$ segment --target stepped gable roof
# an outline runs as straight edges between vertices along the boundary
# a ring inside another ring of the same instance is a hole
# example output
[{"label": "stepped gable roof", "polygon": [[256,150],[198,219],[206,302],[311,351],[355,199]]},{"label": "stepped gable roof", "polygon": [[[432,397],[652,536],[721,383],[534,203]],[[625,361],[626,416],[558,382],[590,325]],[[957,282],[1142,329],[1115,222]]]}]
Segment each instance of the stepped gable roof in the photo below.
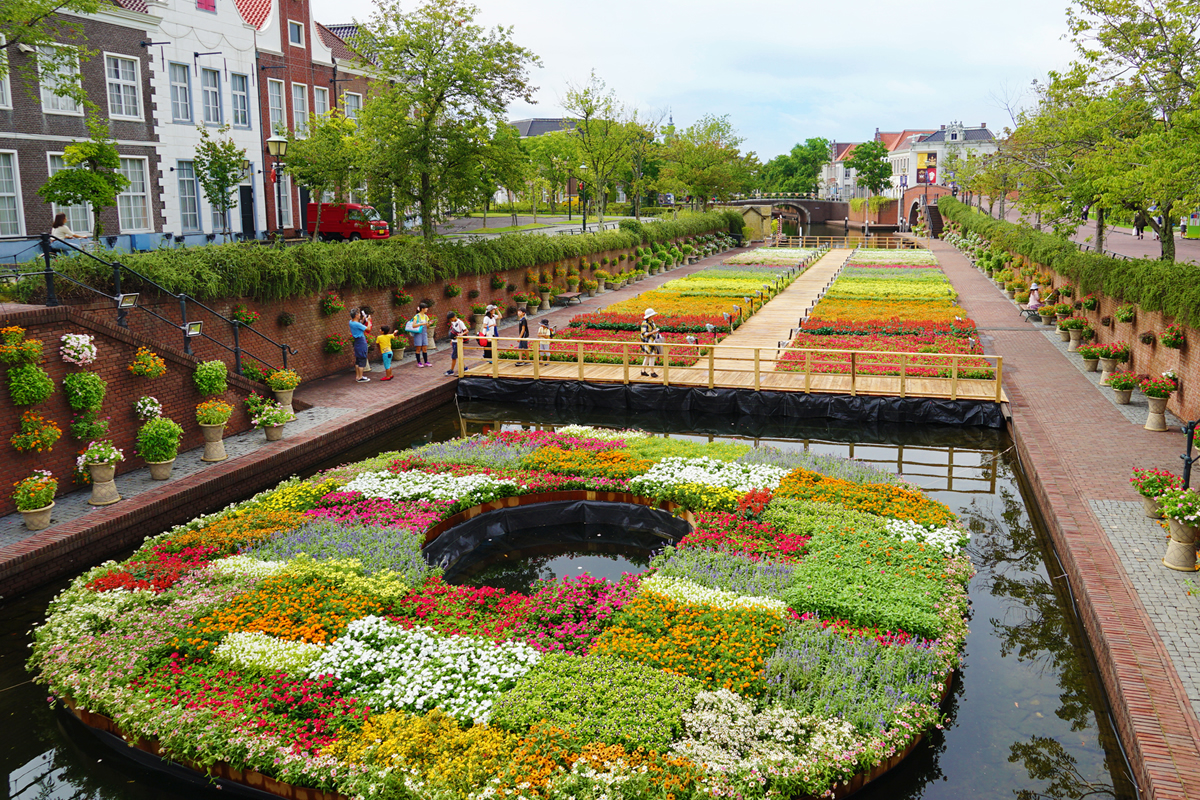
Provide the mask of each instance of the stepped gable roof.
[{"label": "stepped gable roof", "polygon": [[849,157],[859,142],[845,143],[838,142],[834,144],[834,152],[832,162],[842,161]]},{"label": "stepped gable roof", "polygon": [[108,0],[112,5],[125,10],[143,13],[148,13],[148,7],[145,0]]},{"label": "stepped gable roof", "polygon": [[521,138],[535,137],[548,133],[566,130],[575,128],[575,121],[567,118],[535,118],[512,121],[511,124],[517,131]]},{"label": "stepped gable roof", "polygon": [[[994,137],[989,129],[985,128],[967,128],[962,131],[963,135],[962,138],[955,141],[964,141],[968,142],[977,141],[994,141]],[[947,141],[946,130],[939,130],[923,138],[920,142],[943,142]]]},{"label": "stepped gable roof", "polygon": [[[360,58],[346,43],[343,39],[327,27],[319,23],[315,24],[324,44],[329,47],[334,57],[341,61],[354,61]],[[343,27],[356,27],[354,26],[340,26]]]},{"label": "stepped gable roof", "polygon": [[272,0],[235,0],[235,4],[244,21],[257,29],[261,29],[270,16],[272,9]]},{"label": "stepped gable roof", "polygon": [[897,135],[894,145],[889,145],[889,151],[894,151],[900,149],[904,149],[910,141],[915,142],[925,141],[925,138],[930,134],[934,133],[934,129],[906,129]]},{"label": "stepped gable roof", "polygon": [[344,24],[337,24],[323,25],[323,27],[344,42],[350,41],[358,31],[358,25],[354,23],[346,23]]}]

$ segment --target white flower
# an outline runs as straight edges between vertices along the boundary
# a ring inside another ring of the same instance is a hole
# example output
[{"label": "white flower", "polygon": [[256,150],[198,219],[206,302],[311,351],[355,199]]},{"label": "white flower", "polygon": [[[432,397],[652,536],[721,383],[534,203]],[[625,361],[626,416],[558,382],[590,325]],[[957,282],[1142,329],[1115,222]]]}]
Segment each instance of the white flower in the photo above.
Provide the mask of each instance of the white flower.
[{"label": "white flower", "polygon": [[630,429],[622,430],[599,428],[582,425],[568,425],[557,429],[556,433],[574,437],[609,441],[614,440],[632,440],[649,438],[649,434],[643,431]]},{"label": "white flower", "polygon": [[273,576],[289,568],[287,562],[259,560],[248,555],[236,555],[214,561],[209,564],[208,569],[213,576],[224,576],[231,577],[240,576],[263,579]]},{"label": "white flower", "polygon": [[81,366],[88,366],[97,359],[97,350],[92,336],[87,334],[68,334],[62,335],[60,353],[64,362]]},{"label": "white flower", "polygon": [[665,576],[657,573],[641,581],[639,591],[654,593],[685,605],[705,605],[724,609],[735,608],[745,608],[762,610],[783,617],[787,615],[787,605],[780,600],[759,596],[743,596],[736,593],[714,588],[706,587],[686,579]]},{"label": "white flower", "polygon": [[345,486],[343,491],[350,492],[357,491],[370,498],[385,498],[397,501],[421,499],[455,501],[463,499],[477,499],[480,503],[496,497],[500,489],[516,489],[519,485],[514,481],[500,480],[484,475],[469,475],[458,477],[448,474],[440,474],[417,471],[395,473],[371,472],[361,474]]},{"label": "white flower", "polygon": [[652,494],[660,487],[695,483],[729,488],[741,492],[747,492],[757,488],[776,489],[789,470],[769,465],[721,461],[708,457],[691,458],[667,457],[660,461],[644,474],[630,480],[630,486],[635,491],[644,491]]},{"label": "white flower", "polygon": [[257,632],[235,631],[227,634],[213,652],[214,659],[236,670],[265,673],[282,672],[299,675],[324,652],[324,645],[286,640]]},{"label": "white flower", "polygon": [[941,550],[947,555],[953,555],[969,541],[970,533],[960,528],[928,526],[922,525],[911,520],[906,521],[890,519],[886,523],[887,530],[890,535],[896,536],[905,542],[925,542],[932,545]]}]

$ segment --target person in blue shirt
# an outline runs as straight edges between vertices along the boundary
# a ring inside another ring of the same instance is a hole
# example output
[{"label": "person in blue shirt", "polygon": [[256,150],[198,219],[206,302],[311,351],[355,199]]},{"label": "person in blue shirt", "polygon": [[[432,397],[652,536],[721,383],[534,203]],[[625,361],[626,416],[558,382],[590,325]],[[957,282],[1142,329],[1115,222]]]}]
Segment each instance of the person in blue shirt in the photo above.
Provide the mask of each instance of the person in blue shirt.
[{"label": "person in blue shirt", "polygon": [[366,338],[367,326],[364,321],[364,316],[361,308],[356,308],[351,311],[349,327],[352,338],[355,360],[356,382],[361,383],[369,382],[371,378],[364,376],[364,371],[367,365],[368,344]]}]

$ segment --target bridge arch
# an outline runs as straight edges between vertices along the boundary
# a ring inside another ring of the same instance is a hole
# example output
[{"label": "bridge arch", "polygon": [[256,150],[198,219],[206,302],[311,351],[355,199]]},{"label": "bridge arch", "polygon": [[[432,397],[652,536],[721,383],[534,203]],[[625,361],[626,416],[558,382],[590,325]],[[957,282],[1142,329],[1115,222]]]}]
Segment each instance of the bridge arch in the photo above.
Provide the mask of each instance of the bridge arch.
[{"label": "bridge arch", "polygon": [[793,203],[785,201],[772,201],[772,209],[785,208],[796,212],[803,226],[809,226],[812,222],[811,215],[809,209],[801,203]]}]

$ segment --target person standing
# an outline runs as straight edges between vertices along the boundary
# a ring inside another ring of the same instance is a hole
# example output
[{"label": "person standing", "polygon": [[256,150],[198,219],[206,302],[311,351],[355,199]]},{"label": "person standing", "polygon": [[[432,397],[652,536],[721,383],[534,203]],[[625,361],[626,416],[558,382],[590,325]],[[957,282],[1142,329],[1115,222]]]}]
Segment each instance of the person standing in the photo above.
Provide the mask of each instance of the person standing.
[{"label": "person standing", "polygon": [[549,319],[542,319],[538,329],[539,349],[540,361],[549,362],[550,346],[550,342],[554,334],[554,330]]},{"label": "person standing", "polygon": [[468,330],[466,324],[460,319],[455,311],[448,311],[447,316],[449,336],[451,340],[451,350],[452,360],[449,369],[443,375],[450,376],[456,375],[457,362],[460,355],[460,350],[464,341],[464,337]]},{"label": "person standing", "polygon": [[364,315],[360,308],[356,308],[351,311],[349,325],[350,333],[352,337],[353,350],[355,359],[356,382],[361,383],[369,382],[370,378],[363,375],[367,365],[367,357],[368,345],[366,337],[367,326],[363,319]]},{"label": "person standing", "polygon": [[518,345],[517,366],[522,367],[529,363],[529,326],[527,316],[527,310],[523,307],[518,307],[517,316],[517,335],[519,340]]},{"label": "person standing", "polygon": [[643,321],[640,326],[641,350],[645,355],[643,359],[641,376],[658,377],[657,373],[653,371],[656,364],[656,354],[655,341],[660,331],[652,319],[657,315],[653,308],[647,308],[644,313]]},{"label": "person standing", "polygon": [[494,358],[495,338],[497,334],[497,320],[498,310],[495,305],[489,304],[486,309],[482,320],[481,337],[484,340],[480,342],[484,347],[483,355],[487,363],[491,364]]},{"label": "person standing", "polygon": [[1133,220],[1134,234],[1136,239],[1143,239],[1143,234],[1146,223],[1145,217],[1139,210]]},{"label": "person standing", "polygon": [[418,306],[417,312],[414,316],[406,325],[406,330],[411,334],[415,352],[415,356],[418,367],[430,367],[427,354],[429,317],[427,311],[429,306],[427,302],[422,301]]},{"label": "person standing", "polygon": [[380,380],[387,381],[392,379],[393,341],[395,337],[391,332],[390,326],[381,326],[381,333],[376,339],[376,343],[380,349],[382,362],[385,372],[385,376]]}]

